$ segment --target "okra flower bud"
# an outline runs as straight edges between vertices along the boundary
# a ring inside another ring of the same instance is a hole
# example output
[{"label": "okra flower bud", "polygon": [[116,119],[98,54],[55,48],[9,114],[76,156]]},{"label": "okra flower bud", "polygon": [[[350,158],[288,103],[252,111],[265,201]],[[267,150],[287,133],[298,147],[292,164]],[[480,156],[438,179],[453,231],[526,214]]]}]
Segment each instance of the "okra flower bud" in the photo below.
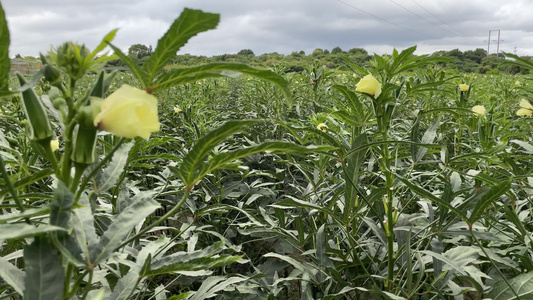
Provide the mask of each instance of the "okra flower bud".
[{"label": "okra flower bud", "polygon": [[[32,140],[36,141],[51,140],[53,134],[53,130],[47,113],[41,100],[32,88],[29,88],[21,92],[22,103],[28,123],[28,137]],[[21,87],[27,82],[21,74],[17,73],[17,74]]]},{"label": "okra flower bud", "polygon": [[94,162],[96,158],[96,151],[97,131],[94,127],[92,128],[86,128],[78,124],[74,129],[73,138],[73,150],[71,153],[71,160],[77,163],[81,164],[88,165]]},{"label": "okra flower bud", "polygon": [[52,86],[56,87],[61,85],[62,83],[61,74],[59,70],[54,66],[51,65],[43,54],[40,54],[40,56],[43,66],[44,73],[44,77]]},{"label": "okra flower bud", "polygon": [[84,76],[87,71],[86,67],[84,63],[85,58],[91,53],[84,45],[79,46],[71,42],[66,42],[58,47],[55,54],[50,52],[50,55],[54,57],[56,62],[58,66],[64,69],[69,76],[73,79],[77,80]]}]

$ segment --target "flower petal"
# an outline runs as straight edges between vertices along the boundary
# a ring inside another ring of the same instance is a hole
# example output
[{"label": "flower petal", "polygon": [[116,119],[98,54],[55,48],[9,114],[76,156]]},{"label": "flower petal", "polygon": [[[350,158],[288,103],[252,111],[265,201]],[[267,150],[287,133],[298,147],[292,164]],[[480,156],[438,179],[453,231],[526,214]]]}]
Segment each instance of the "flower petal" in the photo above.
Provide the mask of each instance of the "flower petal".
[{"label": "flower petal", "polygon": [[533,110],[533,107],[528,100],[525,99],[521,99],[520,103],[520,107],[527,109]]},{"label": "flower petal", "polygon": [[522,108],[518,110],[516,114],[519,116],[524,116],[533,114],[533,110]]}]

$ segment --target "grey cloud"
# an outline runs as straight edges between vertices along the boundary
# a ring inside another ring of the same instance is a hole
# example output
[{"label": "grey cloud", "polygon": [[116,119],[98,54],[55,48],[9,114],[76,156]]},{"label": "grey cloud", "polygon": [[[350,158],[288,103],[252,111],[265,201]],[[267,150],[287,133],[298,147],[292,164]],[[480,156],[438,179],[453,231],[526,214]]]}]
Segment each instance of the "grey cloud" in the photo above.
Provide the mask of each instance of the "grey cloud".
[{"label": "grey cloud", "polygon": [[[519,54],[533,54],[533,40],[530,36],[533,25],[533,19],[529,16],[533,9],[533,1],[525,0],[439,0],[376,0],[372,1],[350,0],[191,0],[174,1],[168,0],[151,1],[147,0],[85,0],[69,1],[49,0],[6,1],[2,3],[6,11],[12,37],[11,54],[35,55],[40,51],[47,51],[51,44],[56,45],[66,40],[73,40],[94,47],[106,33],[116,27],[120,28],[114,43],[124,49],[135,43],[156,45],[158,39],[185,7],[193,8],[221,14],[221,21],[217,29],[200,34],[192,39],[180,52],[201,55],[214,55],[226,53],[235,53],[244,48],[252,49],[256,54],[271,52],[289,54],[293,51],[304,50],[308,53],[316,48],[331,49],[337,45],[346,50],[355,47],[366,47],[371,52],[390,52],[392,47],[403,48],[419,44],[419,52],[458,48],[463,50],[479,48],[485,48],[489,30],[502,29],[502,48],[511,51],[516,44]],[[419,16],[414,15],[394,3],[401,5]]]}]

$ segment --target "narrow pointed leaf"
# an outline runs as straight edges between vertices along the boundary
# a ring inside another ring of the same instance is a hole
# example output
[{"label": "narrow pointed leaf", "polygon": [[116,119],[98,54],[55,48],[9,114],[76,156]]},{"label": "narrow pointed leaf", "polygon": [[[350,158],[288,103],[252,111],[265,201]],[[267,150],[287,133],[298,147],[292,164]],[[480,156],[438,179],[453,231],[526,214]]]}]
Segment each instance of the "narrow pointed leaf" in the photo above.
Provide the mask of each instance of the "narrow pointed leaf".
[{"label": "narrow pointed leaf", "polygon": [[488,295],[491,299],[496,300],[504,300],[525,299],[529,299],[533,298],[533,272],[529,272],[527,273],[521,274],[511,279],[508,279],[510,286],[503,280],[498,281],[494,286],[492,290]]},{"label": "narrow pointed leaf", "polygon": [[291,196],[287,195],[285,199],[279,202],[278,201],[275,205],[271,205],[269,206],[276,207],[283,207],[281,208],[290,207],[298,207],[302,208],[315,209],[328,215],[334,218],[341,224],[343,224],[343,220],[333,211],[325,207],[306,201],[300,200]]},{"label": "narrow pointed leaf", "polygon": [[206,248],[190,252],[178,252],[152,261],[150,268],[143,273],[141,273],[141,276],[151,276],[160,274],[171,273],[177,271],[193,271],[207,269],[218,265],[218,263],[225,263],[227,259],[229,264],[233,257],[225,256],[221,256],[220,262],[212,258],[223,250],[224,250],[224,245],[223,241],[219,241]]},{"label": "narrow pointed leaf", "polygon": [[114,29],[106,35],[98,46],[93,50],[87,58],[86,56],[86,60],[90,61],[91,60],[100,52],[111,43],[115,36],[118,30],[118,28],[117,28],[115,29]]},{"label": "narrow pointed leaf", "polygon": [[477,203],[473,210],[468,223],[472,224],[481,218],[485,213],[486,208],[492,204],[496,200],[501,196],[507,192],[511,187],[511,180],[509,180],[492,187],[487,193],[485,193]]},{"label": "narrow pointed leaf", "polygon": [[24,290],[25,272],[19,269],[8,261],[2,257],[0,257],[0,278],[4,280],[8,284],[19,294],[22,296],[24,294]]},{"label": "narrow pointed leaf", "polygon": [[261,144],[236,150],[218,154],[209,159],[209,160],[200,166],[194,176],[193,182],[196,182],[211,172],[217,169],[224,168],[224,166],[236,160],[256,153],[267,151],[289,153],[314,153],[323,151],[334,150],[337,148],[329,146],[302,146],[287,142],[266,142]]},{"label": "narrow pointed leaf", "polygon": [[212,77],[236,77],[245,74],[271,83],[280,88],[288,101],[291,99],[291,94],[288,83],[283,77],[269,70],[261,70],[253,68],[243,64],[231,63],[213,63],[195,67],[179,69],[165,73],[158,77],[154,86],[154,91],[167,89],[174,86],[191,82],[195,82],[201,79]]},{"label": "narrow pointed leaf", "polygon": [[94,220],[93,213],[91,209],[88,197],[86,194],[82,194],[78,203],[81,207],[73,210],[70,219],[70,225],[74,230],[75,234],[75,238],[80,248],[86,257],[90,257],[90,252],[89,247],[94,246],[98,243],[98,239],[94,225]]},{"label": "narrow pointed leaf", "polygon": [[143,70],[133,61],[117,47],[110,43],[109,45],[113,50],[116,56],[117,55],[130,69],[130,70],[133,74],[139,81],[144,89],[148,88],[151,85],[147,83],[148,81],[148,76],[144,70]]},{"label": "narrow pointed leaf", "polygon": [[224,290],[233,284],[235,284],[247,280],[247,277],[235,277],[237,276],[227,278],[222,276],[213,276],[208,278],[203,282],[198,291],[194,293],[190,300],[196,300],[211,299],[216,296],[217,296],[217,292],[223,291]]},{"label": "narrow pointed leaf", "polygon": [[36,236],[37,235],[48,232],[62,231],[66,231],[66,229],[57,226],[49,225],[42,225],[36,226],[25,223],[18,223],[16,224],[0,224],[0,240],[4,239],[8,239],[28,237]]},{"label": "narrow pointed leaf", "polygon": [[[345,159],[346,164],[343,168],[343,175],[345,182],[344,195],[345,199],[344,218],[347,219],[353,208],[358,194],[358,188],[361,167],[364,162],[367,155],[367,151],[357,151],[348,156],[346,160]],[[356,148],[368,144],[368,138],[366,134],[362,134],[353,140],[351,150]]]},{"label": "narrow pointed leaf", "polygon": [[256,120],[246,120],[242,121],[229,121],[218,128],[213,130],[207,134],[203,136],[187,154],[184,159],[179,169],[178,174],[186,185],[190,186],[194,185],[195,174],[208,155],[218,144],[231,135],[244,129],[251,125],[260,123],[262,121]]},{"label": "narrow pointed leaf", "polygon": [[136,272],[128,272],[121,278],[120,278],[115,286],[113,293],[106,298],[108,300],[124,300],[131,299],[130,297],[139,283],[145,279],[140,277]]},{"label": "narrow pointed leaf", "polygon": [[140,197],[134,202],[114,218],[113,222],[104,233],[101,238],[98,246],[91,250],[91,260],[94,264],[98,264],[108,258],[112,254],[134,227],[161,206],[155,200],[148,198],[148,199]]},{"label": "narrow pointed leaf", "polygon": [[221,16],[217,14],[205,13],[199,10],[194,10],[186,8],[178,18],[174,22],[164,36],[159,40],[156,48],[153,53],[143,66],[143,72],[148,75],[146,82],[147,84],[151,84],[157,73],[162,70],[162,69],[170,59],[174,57],[179,49],[188,42],[189,39],[201,32],[213,29],[218,25]]},{"label": "narrow pointed leaf", "polygon": [[97,182],[97,188],[100,193],[106,191],[114,186],[123,171],[128,158],[129,153],[134,143],[129,143],[123,145],[115,152],[111,161],[109,164],[98,177]]},{"label": "narrow pointed leaf", "polygon": [[396,177],[401,181],[414,193],[446,208],[453,212],[459,217],[466,222],[468,222],[468,218],[460,211],[448,203],[443,201],[432,193],[412,182],[407,179],[397,175]]},{"label": "narrow pointed leaf", "polygon": [[9,221],[19,220],[23,218],[29,218],[48,214],[51,210],[47,207],[42,207],[44,208],[36,208],[28,209],[23,212],[10,213],[6,214],[0,215],[0,224]]},{"label": "narrow pointed leaf", "polygon": [[166,274],[171,274],[175,272],[184,271],[191,271],[206,270],[214,268],[228,265],[234,263],[244,256],[221,255],[216,257],[204,257],[195,259],[176,262],[170,258],[166,266],[155,269],[146,270],[142,275],[145,276],[152,276]]},{"label": "narrow pointed leaf", "polygon": [[25,284],[24,299],[29,300],[59,300],[63,299],[63,288],[65,277],[63,266],[55,250],[45,238],[41,237],[37,237],[32,243],[24,248],[25,275]]},{"label": "narrow pointed leaf", "polygon": [[10,41],[10,37],[6,19],[5,12],[0,3],[0,91],[8,91],[8,86],[10,66],[9,49]]}]

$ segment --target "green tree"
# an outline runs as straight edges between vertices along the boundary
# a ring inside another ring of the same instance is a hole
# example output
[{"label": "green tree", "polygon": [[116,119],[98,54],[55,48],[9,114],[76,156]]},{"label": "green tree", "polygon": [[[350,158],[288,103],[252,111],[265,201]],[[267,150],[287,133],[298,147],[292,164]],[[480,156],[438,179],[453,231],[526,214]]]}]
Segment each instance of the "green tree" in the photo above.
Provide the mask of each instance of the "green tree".
[{"label": "green tree", "polygon": [[337,46],[338,47],[333,48],[331,52],[331,54],[340,54],[344,52],[341,48]]},{"label": "green tree", "polygon": [[323,49],[319,48],[317,48],[312,52],[311,56],[315,57],[323,55],[324,53]]},{"label": "green tree", "polygon": [[130,57],[133,56],[138,57],[136,58],[140,59],[146,56],[150,56],[152,52],[151,46],[149,47],[146,46],[142,44],[134,44],[133,46],[132,44],[128,50],[128,54]]},{"label": "green tree", "polygon": [[478,48],[474,50],[468,50],[464,52],[463,53],[465,59],[468,59],[473,61],[479,64],[483,58],[487,56],[487,54],[486,50],[481,48]]},{"label": "green tree", "polygon": [[368,53],[365,49],[361,48],[353,48],[348,51],[348,52],[352,54],[361,54],[368,55]]},{"label": "green tree", "polygon": [[244,56],[255,56],[254,52],[250,49],[244,49],[240,50],[237,54],[237,55]]}]

